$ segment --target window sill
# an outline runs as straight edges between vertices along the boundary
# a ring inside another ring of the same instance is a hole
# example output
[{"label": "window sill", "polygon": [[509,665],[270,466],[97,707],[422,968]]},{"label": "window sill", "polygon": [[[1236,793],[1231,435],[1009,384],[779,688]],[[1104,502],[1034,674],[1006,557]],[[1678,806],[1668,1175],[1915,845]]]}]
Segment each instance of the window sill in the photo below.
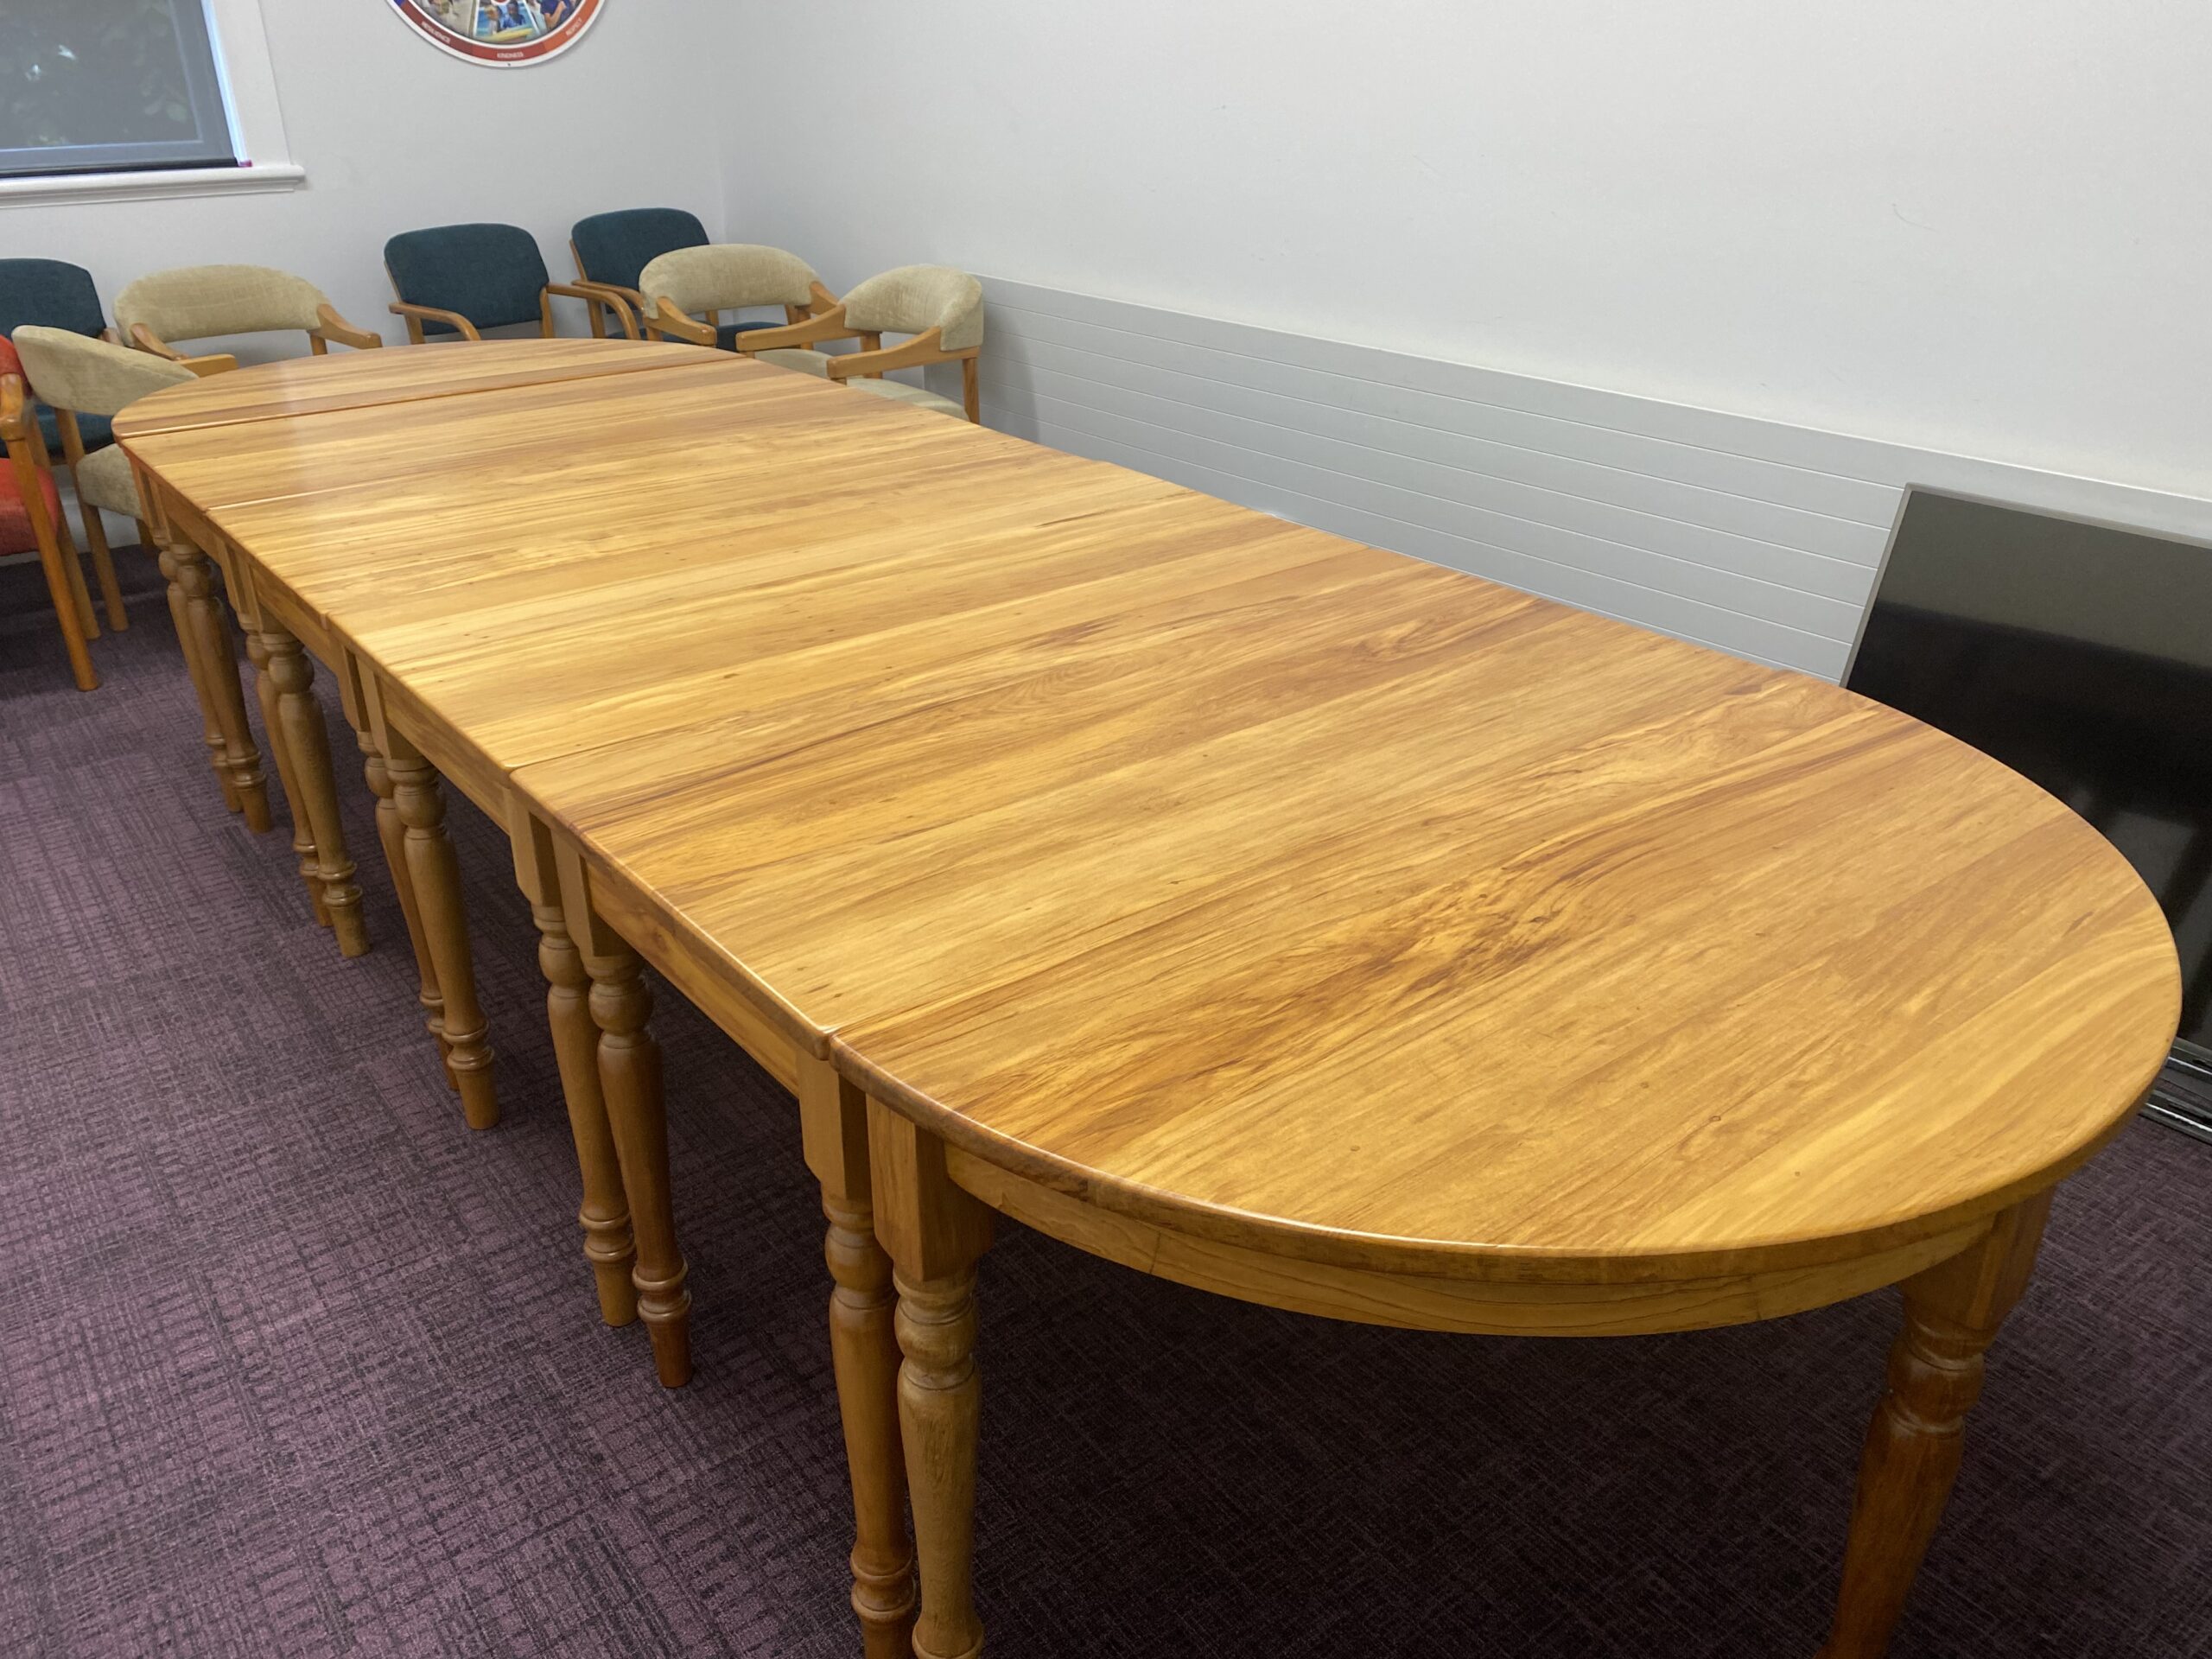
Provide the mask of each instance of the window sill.
[{"label": "window sill", "polygon": [[142,200],[194,196],[287,192],[301,188],[307,180],[303,168],[289,162],[231,168],[208,168],[0,178],[0,207],[55,203]]}]

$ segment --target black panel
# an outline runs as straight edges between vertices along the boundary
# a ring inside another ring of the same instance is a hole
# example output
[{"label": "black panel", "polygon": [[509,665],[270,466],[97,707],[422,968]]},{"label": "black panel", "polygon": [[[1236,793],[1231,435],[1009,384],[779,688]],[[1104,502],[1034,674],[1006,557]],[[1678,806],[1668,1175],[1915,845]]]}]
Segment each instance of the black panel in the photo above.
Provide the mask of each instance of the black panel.
[{"label": "black panel", "polygon": [[2212,546],[1915,490],[1909,495],[1847,684],[1959,737],[2021,772],[2072,807],[2113,842],[2158,896],[2177,935],[2185,978],[2181,1052],[2212,1059]]}]

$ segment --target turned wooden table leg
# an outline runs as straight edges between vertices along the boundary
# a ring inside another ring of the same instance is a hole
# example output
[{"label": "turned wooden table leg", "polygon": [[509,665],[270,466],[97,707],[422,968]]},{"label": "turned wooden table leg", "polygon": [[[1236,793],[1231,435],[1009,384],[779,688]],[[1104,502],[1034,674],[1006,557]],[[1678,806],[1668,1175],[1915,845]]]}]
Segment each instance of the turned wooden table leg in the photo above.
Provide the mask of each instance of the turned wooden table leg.
[{"label": "turned wooden table leg", "polygon": [[1904,1325],[1890,1353],[1887,1386],[1867,1435],[1855,1497],[1834,1628],[1819,1659],[1881,1659],[1946,1504],[1961,1459],[1964,1420],[1982,1389],[1985,1351],[2029,1282],[2052,1197],[2048,1191],[2001,1214],[1985,1238],[1963,1254],[1904,1281]]},{"label": "turned wooden table leg", "polygon": [[578,1219],[584,1236],[583,1253],[593,1268],[602,1319],[610,1326],[625,1326],[637,1319],[640,1306],[634,1276],[638,1262],[620,1157],[610,1122],[599,1071],[601,1034],[590,1008],[590,982],[582,955],[570,937],[559,904],[533,904],[532,912],[541,934],[539,962],[548,982],[547,1013],[583,1186]]},{"label": "turned wooden table leg", "polygon": [[547,1014],[583,1188],[578,1220],[584,1234],[583,1253],[593,1268],[602,1319],[618,1327],[634,1322],[639,1310],[632,1275],[636,1255],[622,1174],[598,1070],[599,1033],[588,1005],[589,980],[563,907],[557,861],[550,834],[544,823],[528,818],[512,830],[517,877],[540,932],[539,963],[548,983]]},{"label": "turned wooden table leg", "polygon": [[877,1231],[894,1265],[897,1338],[904,1357],[898,1383],[899,1421],[918,1564],[919,1605],[912,1638],[916,1659],[973,1659],[982,1651],[982,1630],[972,1603],[973,1531],[981,1384],[974,1362],[976,1263],[990,1241],[990,1212],[946,1176],[943,1142],[880,1103],[870,1101],[870,1150]]},{"label": "turned wooden table leg", "polygon": [[357,729],[357,743],[364,756],[364,775],[375,800],[378,836],[416,960],[418,976],[418,1001],[424,1013],[426,1026],[437,1046],[442,1074],[448,1088],[457,1091],[460,1084],[450,1063],[450,1047],[445,1034],[444,1001],[423,925],[420,909],[405,851],[406,827],[397,807],[395,788],[386,760],[368,729]]},{"label": "turned wooden table leg", "polygon": [[646,1323],[659,1378],[666,1388],[683,1387],[691,1376],[686,1264],[677,1243],[673,1224],[660,1053],[648,1027],[652,999],[636,955],[626,948],[584,958],[591,982],[588,1007],[598,1031],[597,1065],[625,1188],[630,1201],[637,1256],[633,1274],[639,1312]]},{"label": "turned wooden table leg", "polygon": [[317,852],[283,731],[275,678],[270,671],[270,655],[264,633],[255,627],[246,632],[247,656],[256,671],[256,694],[262,712],[264,730],[278,778],[279,788],[293,827],[292,845],[300,875],[307,889],[314,917],[320,926],[333,925],[324,895]]},{"label": "turned wooden table leg", "polygon": [[799,1093],[804,1141],[808,1165],[821,1182],[827,1230],[824,1252],[833,1283],[829,1311],[831,1351],[855,1516],[852,1605],[861,1624],[866,1659],[906,1659],[916,1608],[912,1553],[906,1526],[906,1488],[899,1421],[898,1379],[899,1365],[891,1261],[874,1236],[866,1097],[823,1060],[802,1057]]},{"label": "turned wooden table leg", "polygon": [[281,735],[279,740],[288,751],[296,801],[307,820],[323,902],[342,955],[362,956],[369,947],[353,863],[344,839],[327,729],[321,707],[312,693],[313,667],[297,638],[264,616],[260,631]]},{"label": "turned wooden table leg", "polygon": [[205,671],[200,665],[188,613],[187,601],[178,576],[174,555],[167,546],[157,546],[157,565],[166,582],[167,601],[173,625],[201,714],[204,740],[211,767],[220,788],[228,810],[238,813],[241,807]]},{"label": "turned wooden table leg", "polygon": [[677,1242],[673,1219],[660,1052],[648,1026],[653,1001],[638,955],[598,913],[592,902],[590,879],[574,848],[564,843],[555,849],[565,921],[580,950],[591,985],[587,1006],[598,1033],[596,1057],[600,1084],[629,1206],[636,1259],[632,1274],[639,1313],[647,1326],[658,1378],[665,1388],[683,1387],[691,1376],[687,1265]]},{"label": "turned wooden table leg", "polygon": [[445,809],[440,778],[418,750],[387,723],[377,728],[403,829],[404,861],[414,893],[422,936],[430,957],[442,1004],[442,1040],[448,1063],[459,1086],[466,1121],[473,1129],[490,1128],[499,1121],[486,1022],[477,999],[471,950],[461,900],[458,861],[444,824]]},{"label": "turned wooden table leg", "polygon": [[223,745],[225,761],[234,792],[249,827],[258,834],[272,825],[258,754],[248,727],[234,652],[220,606],[213,593],[213,570],[205,554],[188,542],[177,541],[167,547],[176,585],[181,590],[186,630]]}]

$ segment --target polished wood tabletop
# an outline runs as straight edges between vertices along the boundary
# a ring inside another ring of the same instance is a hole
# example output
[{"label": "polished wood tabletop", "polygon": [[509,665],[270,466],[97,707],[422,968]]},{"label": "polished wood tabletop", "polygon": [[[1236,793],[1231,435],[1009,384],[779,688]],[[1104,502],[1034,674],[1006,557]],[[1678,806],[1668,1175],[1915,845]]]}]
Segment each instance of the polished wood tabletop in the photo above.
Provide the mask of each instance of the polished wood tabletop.
[{"label": "polished wood tabletop", "polygon": [[[485,364],[475,388],[343,407],[309,372],[209,401],[197,423],[143,404],[124,431],[134,454],[372,664],[403,711],[577,844],[611,919],[711,1012],[741,1001],[949,1153],[956,1179],[1088,1248],[1154,1267],[1068,1208],[1317,1268],[1533,1285],[1673,1284],[1875,1261],[1871,1275],[1653,1313],[1639,1329],[1762,1317],[1919,1273],[2005,1228],[2121,1125],[2158,1071],[2178,1017],[2178,970],[2158,906],[2101,836],[1996,761],[1856,696],[765,365],[636,347],[639,372],[541,378]],[[965,1603],[935,1622],[919,1651],[966,1651]],[[962,1318],[958,1291],[913,1296],[918,1324]],[[2033,1230],[1974,1274],[2024,1277]],[[1232,1294],[1319,1306],[1246,1279]],[[403,381],[388,352],[363,390]]]},{"label": "polished wood tabletop", "polygon": [[432,359],[408,348],[282,359],[195,380],[133,405],[114,423],[117,436],[128,440],[158,432],[398,403],[690,363],[696,365],[697,353],[679,347],[588,339],[485,340],[481,351],[464,354],[441,351]]}]

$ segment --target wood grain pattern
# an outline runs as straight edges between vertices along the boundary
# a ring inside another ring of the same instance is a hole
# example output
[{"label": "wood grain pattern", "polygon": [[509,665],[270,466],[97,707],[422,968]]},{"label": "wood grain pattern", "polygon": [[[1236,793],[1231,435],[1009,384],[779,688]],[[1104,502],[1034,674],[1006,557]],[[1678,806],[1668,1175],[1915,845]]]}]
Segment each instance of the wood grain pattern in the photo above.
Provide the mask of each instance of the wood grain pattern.
[{"label": "wood grain pattern", "polygon": [[[221,433],[154,433],[134,451],[378,665],[420,717],[575,836],[612,907],[651,918],[650,941],[741,986],[768,1019],[966,1152],[1154,1225],[1338,1266],[1504,1280],[1656,1281],[1834,1262],[1951,1232],[2056,1179],[2120,1122],[2154,1072],[2174,1022],[2177,978],[2164,923],[2123,861],[2057,804],[1964,747],[1845,693],[1230,507],[1166,485],[715,353],[590,385],[542,383]],[[555,423],[589,416],[594,444],[525,491],[486,487]]]},{"label": "wood grain pattern", "polygon": [[[437,346],[386,348],[375,355],[314,357],[265,364],[171,388],[135,404],[114,422],[117,435],[124,439],[157,432],[405,402],[500,387],[626,373],[695,359],[673,349],[665,359],[646,355],[652,348],[589,340],[529,340],[481,341],[484,350],[462,353],[442,352]],[[437,353],[435,365],[421,360],[429,353]]]},{"label": "wood grain pattern", "polygon": [[[974,1293],[993,1202],[1087,1249],[1207,1288],[1334,1316],[1460,1330],[1632,1331],[1741,1322],[1907,1280],[1906,1363],[1871,1445],[1834,1652],[1877,1653],[1940,1507],[1969,1370],[2027,1270],[2018,1220],[2121,1124],[2161,1064],[2179,1008],[2174,950],[2154,903],[2116,852],[2050,798],[1962,745],[1848,694],[766,365],[673,348],[651,372],[537,380],[125,435],[138,463],[375,671],[399,721],[483,797],[512,799],[554,833],[565,916],[589,976],[601,1084],[636,1227],[637,1290],[667,1377],[689,1358],[643,950],[728,1028],[783,1043],[803,1082],[824,1058],[868,1096],[874,1228],[896,1271],[899,1421],[921,1582],[914,1650],[947,1659],[981,1649],[969,1581],[977,1419]],[[847,1170],[828,1212],[850,1376],[882,1311]],[[880,1421],[853,1438],[863,1516],[889,1490]],[[887,1554],[855,1559],[879,1635],[897,1609]],[[590,431],[550,469],[538,464],[545,429]]]}]

